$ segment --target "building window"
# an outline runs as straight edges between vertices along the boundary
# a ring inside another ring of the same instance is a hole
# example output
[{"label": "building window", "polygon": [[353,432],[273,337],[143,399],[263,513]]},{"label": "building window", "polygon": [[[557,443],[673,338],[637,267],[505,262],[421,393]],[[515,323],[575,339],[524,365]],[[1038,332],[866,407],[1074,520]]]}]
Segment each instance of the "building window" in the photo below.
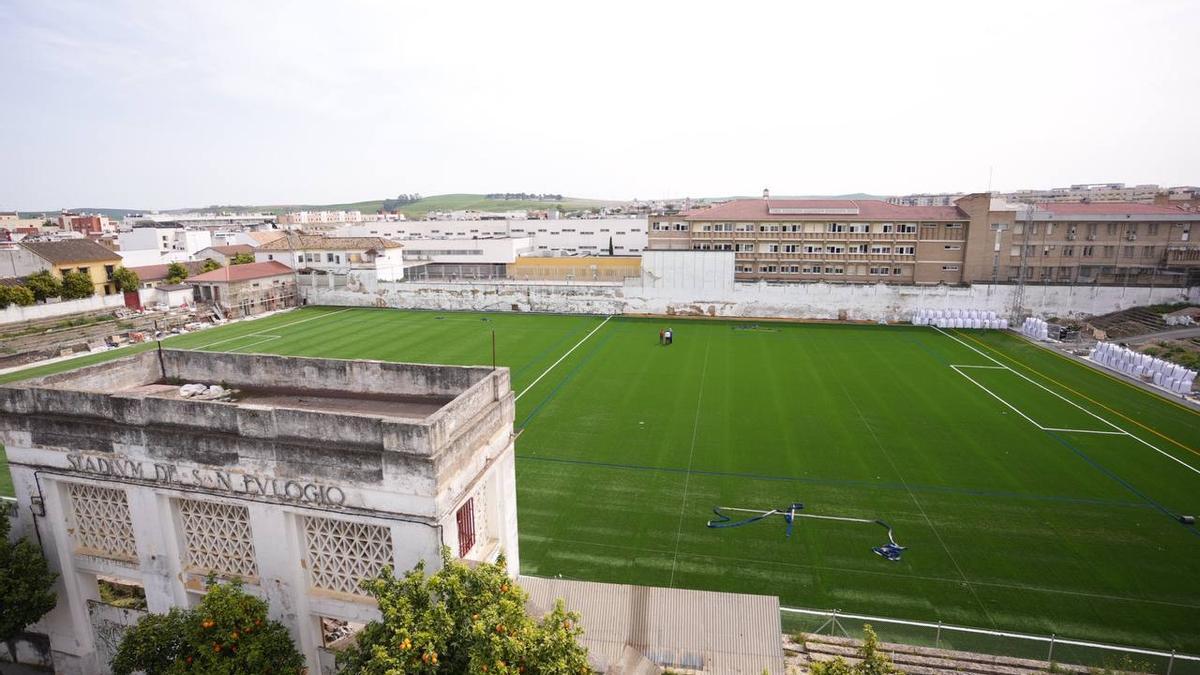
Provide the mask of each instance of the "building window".
[{"label": "building window", "polygon": [[896,254],[903,255],[913,255],[915,251],[915,247],[910,245],[911,246],[898,246],[895,250]]},{"label": "building window", "polygon": [[475,521],[474,498],[470,498],[458,510],[456,514],[459,550],[458,554],[460,558],[465,558],[474,546],[476,538]]},{"label": "building window", "polygon": [[881,233],[893,233],[895,229],[893,224],[888,223],[881,225]]},{"label": "building window", "polygon": [[1157,235],[1159,231],[1159,223],[1151,223],[1147,225],[1147,235]]},{"label": "building window", "polygon": [[944,245],[944,250],[953,251],[961,250],[961,246],[959,245],[954,245],[946,244],[948,245]]},{"label": "building window", "polygon": [[738,243],[736,246],[736,251],[741,252],[754,252],[754,244],[750,243]]},{"label": "building window", "polygon": [[799,250],[799,246],[795,244],[790,244],[788,245],[784,245],[783,249],[785,253],[797,253]]},{"label": "building window", "polygon": [[899,231],[901,233],[916,233],[917,229],[916,224],[901,224]]},{"label": "building window", "polygon": [[894,275],[901,275],[902,271],[902,268],[896,267],[894,267],[892,273]]},{"label": "building window", "polygon": [[311,586],[315,588],[356,595],[366,595],[359,585],[362,580],[376,577],[383,566],[395,564],[390,529],[383,526],[318,517],[305,516],[304,525]]},{"label": "building window", "polygon": [[226,576],[257,578],[258,572],[247,507],[209,501],[181,499],[177,501],[184,537],[186,556],[185,564],[193,573],[204,574],[214,572]]},{"label": "building window", "polygon": [[136,544],[125,490],[102,487],[96,485],[70,483],[68,489],[72,508],[78,552],[103,557],[131,560],[137,560]]},{"label": "building window", "polygon": [[779,244],[765,244],[765,252],[775,253],[779,252]]},{"label": "building window", "polygon": [[869,224],[850,224],[847,230],[851,233],[867,233],[869,230]]},{"label": "building window", "polygon": [[1082,257],[1094,257],[1094,246],[1088,245],[1082,247],[1082,251],[1081,253]]},{"label": "building window", "polygon": [[942,272],[948,272],[959,271],[960,267],[957,265],[942,265]]},{"label": "building window", "polygon": [[846,231],[846,227],[844,224],[834,223],[830,223],[827,227],[827,232],[836,233],[842,233]]},{"label": "building window", "polygon": [[1062,250],[1062,255],[1065,257],[1073,257],[1075,248],[1074,246],[1064,246]]}]

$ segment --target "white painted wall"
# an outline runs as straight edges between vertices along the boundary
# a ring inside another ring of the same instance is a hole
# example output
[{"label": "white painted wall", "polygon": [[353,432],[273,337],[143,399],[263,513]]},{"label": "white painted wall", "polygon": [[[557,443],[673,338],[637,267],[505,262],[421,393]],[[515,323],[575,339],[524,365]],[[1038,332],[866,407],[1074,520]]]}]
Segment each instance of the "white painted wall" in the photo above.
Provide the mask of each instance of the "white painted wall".
[{"label": "white painted wall", "polygon": [[11,305],[7,308],[0,311],[0,324],[48,318],[104,309],[124,307],[124,297],[120,293],[111,295],[95,295],[87,298],[21,307]]},{"label": "white painted wall", "polygon": [[967,287],[833,284],[827,283],[796,284],[734,283],[732,252],[654,251],[644,257],[643,276],[623,283],[419,282],[380,284],[364,278],[353,284],[324,283],[317,288],[306,285],[302,291],[310,304],[355,305],[454,310],[485,310],[614,314],[704,315],[708,316],[907,321],[918,308],[969,308],[991,310],[1010,318],[1028,316],[1080,318],[1147,304],[1190,301],[1200,303],[1200,289],[1027,285],[1018,308],[1018,286],[980,284]]}]

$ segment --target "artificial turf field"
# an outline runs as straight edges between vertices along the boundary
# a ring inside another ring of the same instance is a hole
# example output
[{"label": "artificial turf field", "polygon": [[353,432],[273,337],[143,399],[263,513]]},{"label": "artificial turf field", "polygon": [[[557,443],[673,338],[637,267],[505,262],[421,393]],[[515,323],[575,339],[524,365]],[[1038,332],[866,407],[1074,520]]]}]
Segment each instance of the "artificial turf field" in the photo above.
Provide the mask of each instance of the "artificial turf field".
[{"label": "artificial turf field", "polygon": [[[167,347],[460,364],[489,364],[494,330],[499,364],[509,366],[518,400],[518,498],[522,573],[594,580],[778,595],[785,606],[807,607],[1071,637],[1200,653],[1200,529],[1178,523],[1177,515],[1200,513],[1200,415],[1002,332],[938,330],[924,327],[770,323],[577,316],[449,313],[314,307],[169,339]],[[803,501],[805,513],[886,520],[906,549],[900,562],[889,562],[871,552],[887,538],[878,525],[799,519],[789,539],[780,516],[730,530],[705,527],[714,505],[769,510]],[[76,361],[2,377],[0,381],[74,367]],[[669,323],[677,335],[674,346],[659,347],[658,330]]]}]

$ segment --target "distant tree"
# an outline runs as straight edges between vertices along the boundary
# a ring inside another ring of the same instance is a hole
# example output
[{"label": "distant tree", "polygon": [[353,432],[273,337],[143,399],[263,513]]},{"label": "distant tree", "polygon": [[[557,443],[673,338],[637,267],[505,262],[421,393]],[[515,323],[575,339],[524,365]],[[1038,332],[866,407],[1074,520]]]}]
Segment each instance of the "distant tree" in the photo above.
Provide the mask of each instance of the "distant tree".
[{"label": "distant tree", "polygon": [[26,277],[23,283],[34,295],[36,302],[45,302],[48,298],[59,297],[62,295],[62,282],[47,270],[43,270]]},{"label": "distant tree", "polygon": [[614,250],[613,239],[610,235],[608,246],[608,256],[614,256]]},{"label": "distant tree", "polygon": [[0,309],[4,309],[10,305],[27,306],[34,304],[35,300],[34,296],[31,290],[27,287],[18,285],[19,286],[0,286]]},{"label": "distant tree", "polygon": [[302,673],[305,669],[304,661],[283,624],[268,618],[268,603],[244,592],[241,581],[219,584],[209,576],[207,593],[198,605],[192,609],[173,608],[166,614],[148,614],[124,634],[111,664],[114,675],[127,675],[139,671],[152,675],[180,675],[194,673],[229,675],[244,673]]},{"label": "distant tree", "polygon": [[10,520],[7,513],[0,512],[0,642],[6,642],[16,637],[30,624],[35,622],[56,606],[57,598],[53,590],[57,575],[50,571],[48,564],[39,549],[25,538],[13,542],[9,542]]},{"label": "distant tree", "polygon": [[230,265],[237,265],[251,263],[255,261],[254,254],[246,252],[248,253],[236,253],[230,260]]},{"label": "distant tree", "polygon": [[75,271],[76,272],[65,272],[63,275],[61,297],[65,300],[69,300],[86,298],[95,294],[95,287],[89,275],[84,273]]},{"label": "distant tree", "polygon": [[417,192],[412,194],[400,194],[394,199],[386,199],[382,202],[380,210],[386,212],[393,212],[403,206],[414,203],[421,200],[422,196]]},{"label": "distant tree", "polygon": [[223,266],[215,260],[210,258],[206,258],[202,266],[202,273],[205,273],[219,269]]},{"label": "distant tree", "polygon": [[864,641],[857,651],[857,657],[861,661],[855,665],[851,665],[842,658],[838,657],[831,661],[814,663],[810,665],[810,672],[814,675],[883,675],[901,673],[894,665],[886,654],[880,651],[878,647],[878,637],[868,623],[864,628]]},{"label": "distant tree", "polygon": [[188,270],[182,263],[174,262],[168,266],[167,273],[167,282],[170,284],[178,284],[180,283],[189,276]]},{"label": "distant tree", "polygon": [[116,284],[119,290],[123,292],[132,292],[137,290],[140,285],[140,279],[136,272],[124,267],[120,267],[113,274],[112,279]]},{"label": "distant tree", "polygon": [[491,675],[590,673],[585,649],[577,643],[581,631],[577,614],[566,612],[561,602],[538,622],[526,613],[527,594],[507,575],[503,557],[496,563],[482,563],[472,568],[451,557],[448,547],[442,550],[443,568],[427,578],[423,561],[399,579],[387,568],[376,579],[364,581],[362,586],[377,599],[383,620],[370,622],[357,637],[357,643],[336,657],[342,675],[373,675],[386,673],[425,674],[487,673]]}]

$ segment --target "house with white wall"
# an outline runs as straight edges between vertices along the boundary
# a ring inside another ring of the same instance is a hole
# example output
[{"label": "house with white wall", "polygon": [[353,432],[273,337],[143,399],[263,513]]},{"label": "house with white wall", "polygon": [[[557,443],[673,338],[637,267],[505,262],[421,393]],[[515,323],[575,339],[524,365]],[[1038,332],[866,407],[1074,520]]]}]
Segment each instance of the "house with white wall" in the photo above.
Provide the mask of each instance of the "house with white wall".
[{"label": "house with white wall", "polygon": [[276,261],[302,272],[345,274],[353,272],[374,272],[376,280],[385,281],[401,280],[404,276],[404,263],[401,244],[382,237],[356,237],[328,236],[291,233],[255,248],[256,262]]}]

